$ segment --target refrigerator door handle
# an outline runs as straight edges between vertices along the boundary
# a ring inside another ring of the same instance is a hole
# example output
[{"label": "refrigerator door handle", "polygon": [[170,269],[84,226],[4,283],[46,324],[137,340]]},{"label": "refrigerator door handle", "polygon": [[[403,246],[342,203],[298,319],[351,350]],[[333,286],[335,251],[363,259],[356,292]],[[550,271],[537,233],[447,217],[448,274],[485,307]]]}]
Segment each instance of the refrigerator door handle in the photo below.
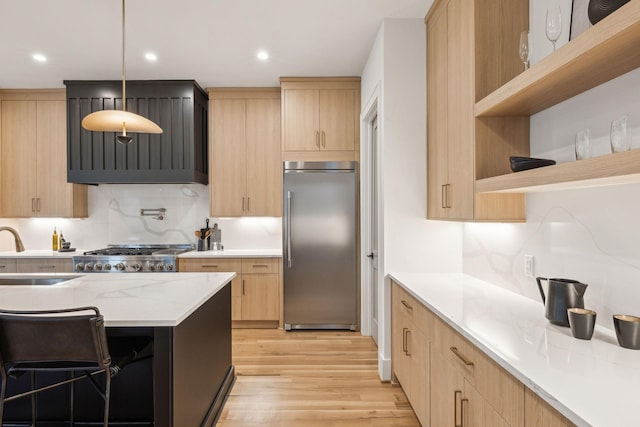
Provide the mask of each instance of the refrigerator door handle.
[{"label": "refrigerator door handle", "polygon": [[287,256],[288,268],[292,268],[292,260],[291,237],[291,206],[292,192],[287,190],[287,202],[286,223],[287,245]]}]

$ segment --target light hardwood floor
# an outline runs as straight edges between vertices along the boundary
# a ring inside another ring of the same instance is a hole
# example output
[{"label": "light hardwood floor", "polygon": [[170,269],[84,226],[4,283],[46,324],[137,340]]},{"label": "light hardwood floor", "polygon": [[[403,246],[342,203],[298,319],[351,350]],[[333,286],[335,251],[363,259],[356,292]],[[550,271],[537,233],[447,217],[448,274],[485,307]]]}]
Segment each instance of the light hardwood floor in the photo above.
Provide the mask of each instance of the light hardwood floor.
[{"label": "light hardwood floor", "polygon": [[376,348],[370,337],[364,337],[356,332],[328,332],[234,329],[233,334],[233,360],[237,373],[237,379],[217,425],[222,427],[241,426],[276,426],[281,427],[386,426],[420,426],[401,388],[380,381],[377,372],[377,361]]}]

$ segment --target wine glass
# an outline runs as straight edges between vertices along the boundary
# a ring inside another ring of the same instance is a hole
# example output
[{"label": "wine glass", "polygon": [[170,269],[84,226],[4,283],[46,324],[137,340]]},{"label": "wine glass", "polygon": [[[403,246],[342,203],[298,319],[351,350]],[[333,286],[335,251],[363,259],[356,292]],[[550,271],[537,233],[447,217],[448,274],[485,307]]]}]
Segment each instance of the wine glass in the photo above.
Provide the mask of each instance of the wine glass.
[{"label": "wine glass", "polygon": [[527,30],[521,32],[520,36],[519,47],[519,54],[520,58],[524,64],[525,71],[529,68],[530,63],[531,51],[530,34]]},{"label": "wine glass", "polygon": [[630,135],[628,129],[628,114],[617,119],[612,121],[610,131],[610,139],[612,151],[614,153],[626,151],[630,150],[631,143],[630,139]]},{"label": "wine glass", "polygon": [[590,130],[587,128],[577,132],[575,138],[575,152],[576,160],[581,160],[586,159],[591,157],[590,134]]},{"label": "wine glass", "polygon": [[562,20],[561,9],[559,5],[555,6],[547,9],[546,16],[546,23],[545,30],[547,39],[552,42],[554,50],[556,50],[556,43],[560,36],[562,32]]}]

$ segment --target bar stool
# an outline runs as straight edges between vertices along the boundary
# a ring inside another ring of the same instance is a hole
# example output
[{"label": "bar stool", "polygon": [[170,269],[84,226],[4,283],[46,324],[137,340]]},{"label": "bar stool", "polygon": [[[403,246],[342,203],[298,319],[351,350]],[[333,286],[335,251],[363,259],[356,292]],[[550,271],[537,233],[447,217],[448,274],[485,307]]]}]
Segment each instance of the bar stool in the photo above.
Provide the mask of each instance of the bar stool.
[{"label": "bar stool", "polygon": [[[111,379],[121,371],[122,367],[136,357],[135,351],[116,364],[112,364],[108,347],[103,317],[95,306],[43,311],[20,311],[0,310],[0,372],[2,383],[0,390],[0,426],[2,425],[5,403],[22,397],[31,396],[32,425],[35,426],[36,414],[35,395],[40,392],[88,378],[104,400],[104,427],[108,426]],[[31,390],[6,397],[7,380],[26,373],[31,373]],[[35,388],[35,376],[37,372],[66,372],[71,374],[71,378],[40,387]],[[103,374],[106,380],[104,387],[100,386],[93,376]],[[73,412],[70,419],[73,424]]]}]

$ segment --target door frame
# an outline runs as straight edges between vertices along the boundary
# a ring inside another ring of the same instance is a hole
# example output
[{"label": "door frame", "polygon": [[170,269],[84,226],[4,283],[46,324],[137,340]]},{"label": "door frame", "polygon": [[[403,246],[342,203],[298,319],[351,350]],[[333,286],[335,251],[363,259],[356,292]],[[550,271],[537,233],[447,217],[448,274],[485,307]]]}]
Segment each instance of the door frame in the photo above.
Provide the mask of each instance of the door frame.
[{"label": "door frame", "polygon": [[[373,294],[371,285],[372,281],[367,254],[371,245],[370,231],[373,226],[370,209],[371,204],[370,195],[372,184],[370,180],[371,174],[372,152],[371,144],[372,136],[372,120],[377,117],[377,182],[378,193],[377,201],[378,221],[376,225],[378,237],[378,329],[377,333],[378,343],[385,342],[381,339],[384,334],[383,322],[383,296],[384,280],[382,267],[384,256],[383,214],[381,171],[382,167],[382,131],[383,123],[380,108],[380,82],[378,82],[368,102],[362,110],[360,121],[361,138],[360,169],[361,173],[360,188],[361,234],[362,238],[361,255],[361,334],[368,336],[373,336],[374,321],[371,303]],[[383,345],[378,344],[379,352],[383,352]]]}]

